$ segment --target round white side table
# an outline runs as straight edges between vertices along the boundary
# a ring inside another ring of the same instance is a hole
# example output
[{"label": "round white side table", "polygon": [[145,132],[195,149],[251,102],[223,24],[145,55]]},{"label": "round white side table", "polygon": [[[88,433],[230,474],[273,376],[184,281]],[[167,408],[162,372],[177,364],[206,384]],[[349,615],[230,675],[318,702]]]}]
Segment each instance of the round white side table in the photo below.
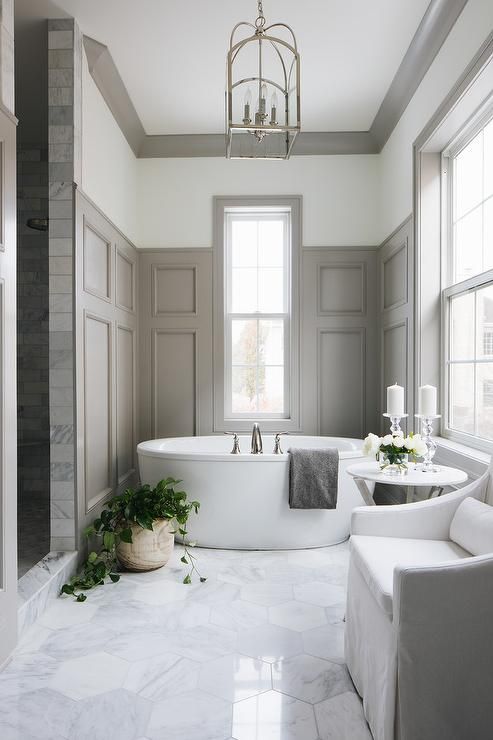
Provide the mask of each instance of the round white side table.
[{"label": "round white side table", "polygon": [[406,475],[390,476],[382,473],[377,462],[367,462],[349,466],[346,471],[354,480],[364,500],[367,505],[376,505],[373,496],[375,483],[408,487],[428,487],[440,495],[444,487],[450,485],[458,485],[467,481],[467,475],[464,471],[454,468],[443,466],[436,472],[426,472],[416,468],[411,464]]}]

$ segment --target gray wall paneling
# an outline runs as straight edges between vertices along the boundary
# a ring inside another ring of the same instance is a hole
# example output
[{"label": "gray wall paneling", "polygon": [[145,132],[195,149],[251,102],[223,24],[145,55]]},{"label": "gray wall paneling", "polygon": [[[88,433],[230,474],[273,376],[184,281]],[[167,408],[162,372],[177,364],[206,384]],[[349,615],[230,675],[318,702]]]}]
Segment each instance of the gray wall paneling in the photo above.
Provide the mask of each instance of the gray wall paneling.
[{"label": "gray wall paneling", "polygon": [[212,251],[208,249],[194,249],[174,250],[140,252],[140,363],[139,372],[140,392],[139,439],[212,433]]},{"label": "gray wall paneling", "polygon": [[135,482],[137,477],[136,443],[137,439],[137,395],[136,356],[138,344],[137,329],[137,305],[138,255],[135,249],[105,217],[80,193],[76,195],[76,284],[77,306],[76,314],[77,368],[77,475],[79,530],[92,518],[108,496],[116,494]]},{"label": "gray wall paneling", "polygon": [[380,415],[386,411],[386,387],[396,382],[405,388],[405,408],[410,416],[407,424],[401,424],[402,428],[414,429],[414,420],[411,416],[414,412],[413,349],[414,262],[412,222],[411,217],[381,245],[377,255],[378,269],[378,301],[379,363],[379,428],[381,432],[388,432],[388,421]]},{"label": "gray wall paneling", "polygon": [[374,428],[375,419],[376,355],[377,338],[375,329],[376,319],[375,303],[376,257],[374,249],[323,249],[303,249],[301,302],[302,310],[302,379],[301,384],[303,433],[361,438]]}]

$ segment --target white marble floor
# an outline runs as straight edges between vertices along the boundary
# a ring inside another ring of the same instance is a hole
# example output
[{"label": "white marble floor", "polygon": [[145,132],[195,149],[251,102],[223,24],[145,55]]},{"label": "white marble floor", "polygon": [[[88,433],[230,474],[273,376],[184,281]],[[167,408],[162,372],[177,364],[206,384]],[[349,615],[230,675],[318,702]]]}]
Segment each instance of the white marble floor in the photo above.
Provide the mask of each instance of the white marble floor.
[{"label": "white marble floor", "polygon": [[4,740],[278,740],[372,740],[359,701],[344,663],[343,648],[344,625],[343,621],[348,552],[346,544],[330,548],[288,552],[251,552],[196,550],[202,572],[209,578],[205,584],[182,585],[181,549],[177,546],[170,565],[148,574],[123,574],[120,583],[96,589],[83,604],[64,598],[57,599],[22,640],[11,663],[0,674],[0,737]]}]

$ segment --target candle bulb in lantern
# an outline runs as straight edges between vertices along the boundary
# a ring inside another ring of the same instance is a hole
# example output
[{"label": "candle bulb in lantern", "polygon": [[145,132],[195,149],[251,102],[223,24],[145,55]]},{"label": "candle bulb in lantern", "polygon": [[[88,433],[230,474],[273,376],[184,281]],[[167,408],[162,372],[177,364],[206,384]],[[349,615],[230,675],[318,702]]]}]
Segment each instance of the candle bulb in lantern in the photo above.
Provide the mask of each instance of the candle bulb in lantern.
[{"label": "candle bulb in lantern", "polygon": [[247,88],[244,98],[244,116],[243,123],[247,125],[251,122],[250,112],[252,96],[250,88]]},{"label": "candle bulb in lantern", "polygon": [[432,417],[437,415],[437,391],[436,387],[429,385],[424,385],[419,388],[418,401],[418,410],[419,414],[425,417]]},{"label": "candle bulb in lantern", "polygon": [[265,83],[264,82],[261,86],[260,95],[259,108],[259,112],[260,114],[265,116],[266,107],[267,87]]},{"label": "candle bulb in lantern", "polygon": [[277,96],[276,92],[274,91],[271,98],[271,116],[270,125],[276,125],[277,123],[277,107],[278,103]]},{"label": "candle bulb in lantern", "polygon": [[404,416],[404,388],[396,383],[392,386],[387,387],[387,414],[390,416],[400,417]]}]

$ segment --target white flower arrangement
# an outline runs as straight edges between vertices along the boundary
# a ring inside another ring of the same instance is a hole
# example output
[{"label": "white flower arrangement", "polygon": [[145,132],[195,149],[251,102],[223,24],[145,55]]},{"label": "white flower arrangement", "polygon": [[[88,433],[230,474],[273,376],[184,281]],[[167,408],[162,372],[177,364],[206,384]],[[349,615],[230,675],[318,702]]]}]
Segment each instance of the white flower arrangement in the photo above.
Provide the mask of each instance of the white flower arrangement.
[{"label": "white flower arrangement", "polygon": [[363,453],[367,456],[376,456],[381,452],[387,454],[390,463],[393,463],[392,458],[407,454],[415,458],[422,457],[427,453],[427,447],[422,437],[419,433],[411,433],[406,437],[401,433],[388,434],[383,437],[370,433],[363,442]]}]

